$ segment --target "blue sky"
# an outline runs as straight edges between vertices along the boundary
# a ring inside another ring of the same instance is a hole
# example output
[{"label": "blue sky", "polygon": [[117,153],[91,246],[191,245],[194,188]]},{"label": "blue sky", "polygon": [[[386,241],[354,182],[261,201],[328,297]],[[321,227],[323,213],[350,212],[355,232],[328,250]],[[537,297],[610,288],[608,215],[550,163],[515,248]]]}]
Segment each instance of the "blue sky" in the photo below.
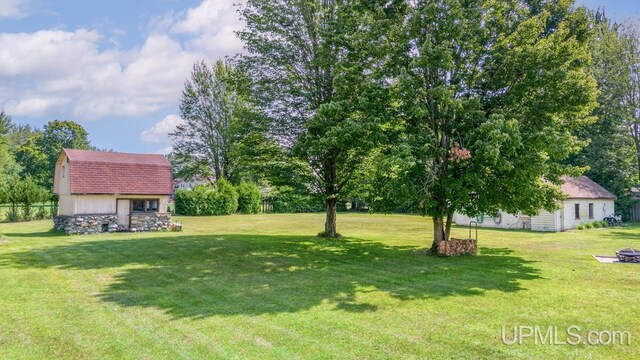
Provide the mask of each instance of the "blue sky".
[{"label": "blue sky", "polygon": [[[177,100],[194,61],[230,56],[243,48],[232,32],[242,27],[233,6],[238,0],[121,0],[98,1],[77,0],[0,0],[0,105],[19,123],[27,123],[39,127],[54,119],[75,120],[88,130],[92,143],[98,147],[127,152],[166,152],[171,147],[166,135],[182,120],[178,117]],[[608,15],[620,21],[640,17],[640,5],[633,1],[578,0],[578,4],[593,8],[604,7]]]}]

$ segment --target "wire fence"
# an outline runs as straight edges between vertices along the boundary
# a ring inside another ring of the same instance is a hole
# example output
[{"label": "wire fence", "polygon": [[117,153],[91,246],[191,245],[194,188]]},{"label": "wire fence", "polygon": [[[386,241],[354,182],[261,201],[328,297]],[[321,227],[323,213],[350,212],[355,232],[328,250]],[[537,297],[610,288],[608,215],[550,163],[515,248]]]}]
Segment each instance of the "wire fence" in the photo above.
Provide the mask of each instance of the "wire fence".
[{"label": "wire fence", "polygon": [[51,219],[57,215],[58,207],[56,203],[41,203],[37,204],[34,204],[28,207],[21,204],[14,204],[16,205],[6,204],[0,205],[0,221],[7,222],[15,222],[35,220]]}]

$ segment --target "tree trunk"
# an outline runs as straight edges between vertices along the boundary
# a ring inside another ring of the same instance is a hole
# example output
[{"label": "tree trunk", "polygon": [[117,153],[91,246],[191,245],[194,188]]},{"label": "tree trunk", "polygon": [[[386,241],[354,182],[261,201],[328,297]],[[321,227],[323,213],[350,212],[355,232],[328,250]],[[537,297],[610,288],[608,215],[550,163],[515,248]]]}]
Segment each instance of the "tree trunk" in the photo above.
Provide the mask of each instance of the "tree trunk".
[{"label": "tree trunk", "polygon": [[444,232],[443,222],[443,218],[439,216],[434,216],[433,219],[434,234],[433,241],[431,248],[432,252],[437,252],[438,247],[439,243],[443,240],[445,235]]},{"label": "tree trunk", "polygon": [[337,197],[331,197],[325,200],[326,213],[325,232],[324,236],[331,238],[337,237],[336,215],[337,201],[338,201]]},{"label": "tree trunk", "polygon": [[434,233],[433,244],[432,242],[431,250],[436,253],[440,242],[445,240],[449,240],[451,232],[452,221],[453,219],[453,214],[447,214],[446,220],[442,217],[437,216],[433,217]]}]

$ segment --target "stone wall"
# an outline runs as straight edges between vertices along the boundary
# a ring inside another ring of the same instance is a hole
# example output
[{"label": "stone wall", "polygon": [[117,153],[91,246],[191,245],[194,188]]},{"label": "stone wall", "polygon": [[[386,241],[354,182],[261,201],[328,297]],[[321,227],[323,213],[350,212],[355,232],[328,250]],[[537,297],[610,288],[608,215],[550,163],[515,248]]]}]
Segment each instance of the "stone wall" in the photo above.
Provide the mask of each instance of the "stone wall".
[{"label": "stone wall", "polygon": [[131,213],[130,230],[134,232],[149,231],[164,231],[168,230],[171,218],[171,213]]},{"label": "stone wall", "polygon": [[448,241],[440,241],[438,248],[438,256],[449,256],[472,255],[477,255],[477,240],[473,239],[460,239],[452,238]]},{"label": "stone wall", "polygon": [[69,216],[61,215],[53,218],[55,228],[63,231],[68,234],[93,234],[107,232],[114,232],[118,230],[117,221],[117,216],[114,214],[109,214],[105,215],[83,215]]}]

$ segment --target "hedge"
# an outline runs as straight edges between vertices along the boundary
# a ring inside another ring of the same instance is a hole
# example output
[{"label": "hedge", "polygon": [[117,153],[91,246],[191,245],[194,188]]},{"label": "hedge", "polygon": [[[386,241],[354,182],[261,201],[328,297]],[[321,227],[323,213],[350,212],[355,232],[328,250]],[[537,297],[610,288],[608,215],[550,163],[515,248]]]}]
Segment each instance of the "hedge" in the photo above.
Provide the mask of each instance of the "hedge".
[{"label": "hedge", "polygon": [[238,195],[236,189],[230,184],[224,180],[220,180],[216,187],[209,185],[204,185],[196,186],[191,190],[186,190],[182,189],[177,191],[174,198],[175,204],[175,211],[177,215],[198,216],[223,215],[227,215],[235,213],[238,207]]},{"label": "hedge", "polygon": [[324,205],[317,198],[310,195],[298,193],[289,188],[283,187],[276,193],[271,195],[267,199],[272,207],[272,212],[277,213],[305,213],[320,212],[324,211]]},{"label": "hedge", "polygon": [[190,190],[186,190],[182,189],[177,191],[174,198],[175,204],[175,213],[179,215],[196,216],[227,215],[233,214],[237,212],[246,213],[257,213],[260,211],[261,199],[260,190],[256,184],[243,182],[237,187],[225,180],[219,180],[216,186],[206,185],[197,186]]},{"label": "hedge", "polygon": [[259,213],[261,205],[261,195],[260,188],[255,184],[246,182],[242,182],[237,186],[238,198],[238,212],[246,214],[255,214]]}]

